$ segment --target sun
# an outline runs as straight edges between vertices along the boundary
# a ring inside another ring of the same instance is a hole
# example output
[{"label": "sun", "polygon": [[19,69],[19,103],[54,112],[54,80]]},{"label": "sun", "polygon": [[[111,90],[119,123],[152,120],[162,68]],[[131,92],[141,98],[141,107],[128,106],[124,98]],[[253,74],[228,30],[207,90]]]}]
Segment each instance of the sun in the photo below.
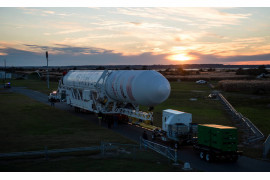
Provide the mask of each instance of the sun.
[{"label": "sun", "polygon": [[187,61],[191,59],[190,57],[185,54],[174,54],[176,55],[172,55],[168,56],[168,59],[175,61]]}]

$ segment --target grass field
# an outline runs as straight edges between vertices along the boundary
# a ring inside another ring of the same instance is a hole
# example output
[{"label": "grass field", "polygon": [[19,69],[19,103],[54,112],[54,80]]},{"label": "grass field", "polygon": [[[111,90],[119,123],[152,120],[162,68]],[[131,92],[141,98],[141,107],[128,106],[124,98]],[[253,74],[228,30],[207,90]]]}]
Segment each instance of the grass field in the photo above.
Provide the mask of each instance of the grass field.
[{"label": "grass field", "polygon": [[[105,128],[103,128],[86,120],[73,115],[67,112],[56,109],[44,104],[35,101],[25,96],[13,93],[3,92],[3,90],[0,94],[0,153],[24,151],[41,150],[46,146],[48,149],[91,146],[99,146],[101,141],[122,143],[125,144],[131,144],[135,143],[119,134]],[[43,159],[0,161],[0,171],[50,171],[106,171],[117,171],[121,172],[132,171],[181,171],[180,167],[175,168],[172,163],[168,164],[168,160],[166,158],[150,151],[136,153],[136,158],[101,158],[92,157],[91,153],[76,153],[63,157],[51,157],[47,160]]]},{"label": "grass field", "polygon": [[[203,84],[197,84],[194,82],[170,82],[171,86],[171,93],[169,97],[165,102],[161,104],[156,106],[154,110],[154,125],[162,127],[162,110],[167,109],[173,109],[186,112],[191,113],[194,124],[195,123],[212,124],[210,123],[225,125],[232,125],[230,118],[220,101],[216,100],[209,99],[208,96],[211,92],[210,86]],[[196,98],[196,101],[191,101],[190,98]],[[142,110],[148,110],[145,106]]]},{"label": "grass field", "polygon": [[229,102],[234,106],[236,110],[248,118],[263,132],[265,136],[269,136],[267,135],[270,134],[270,123],[269,119],[270,115],[270,96],[264,96],[245,93],[239,93],[233,92],[235,93],[227,92],[223,92],[224,95]]},{"label": "grass field", "polygon": [[50,87],[48,90],[47,83],[48,82],[44,81],[35,79],[21,80],[15,80],[13,79],[8,81],[11,82],[11,86],[22,87],[26,87],[33,90],[39,91],[43,93],[48,94],[54,90],[57,90],[58,84],[58,82],[51,81],[50,83]]},{"label": "grass field", "polygon": [[135,155],[124,156],[120,155],[103,157],[99,154],[95,154],[82,156],[71,156],[53,157],[49,157],[49,159],[42,158],[38,159],[26,160],[16,160],[10,161],[0,162],[0,171],[12,171],[35,172],[66,172],[70,171],[83,172],[160,172],[183,171],[180,166],[173,166],[171,161],[170,161],[159,154],[149,150],[143,150],[141,151],[137,151]]},{"label": "grass field", "polygon": [[[198,84],[191,82],[184,81],[182,82],[170,82],[171,86],[171,93],[169,98],[163,103],[155,107],[154,112],[154,125],[161,127],[162,110],[167,109],[173,109],[190,113],[192,113],[193,118],[193,122],[198,123],[213,123],[225,125],[232,125],[229,117],[225,111],[222,104],[218,101],[209,99],[206,97],[212,92],[208,85]],[[51,82],[49,91],[47,87],[46,81],[34,80],[12,80],[11,82],[13,86],[22,86],[48,94],[53,90],[57,90],[58,82]],[[190,98],[197,98],[197,101],[191,101]],[[141,109],[146,111],[148,107],[142,107]]]},{"label": "grass field", "polygon": [[44,149],[44,145],[51,149],[55,148],[76,147],[98,145],[100,145],[100,141],[130,143],[132,142],[122,136],[104,128],[98,126],[90,122],[69,113],[56,109],[44,104],[40,103],[22,95],[11,93],[5,93],[1,92],[0,95],[0,140],[0,152],[24,151]]}]

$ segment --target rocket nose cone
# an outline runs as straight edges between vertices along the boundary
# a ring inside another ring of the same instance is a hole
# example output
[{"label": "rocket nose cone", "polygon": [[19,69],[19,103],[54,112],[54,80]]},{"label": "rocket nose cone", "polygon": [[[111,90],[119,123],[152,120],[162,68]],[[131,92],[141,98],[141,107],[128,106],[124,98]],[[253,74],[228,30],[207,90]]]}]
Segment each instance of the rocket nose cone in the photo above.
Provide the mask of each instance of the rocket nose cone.
[{"label": "rocket nose cone", "polygon": [[160,85],[157,89],[157,94],[159,97],[163,97],[163,98],[167,99],[167,96],[168,98],[170,91],[170,87],[166,84],[167,85],[162,84],[164,85]]},{"label": "rocket nose cone", "polygon": [[164,82],[162,83],[156,84],[156,88],[155,86],[153,87],[154,91],[153,91],[151,96],[153,97],[151,99],[154,103],[158,104],[166,100],[168,97],[170,93],[170,87],[169,83]]},{"label": "rocket nose cone", "polygon": [[135,99],[136,99],[138,104],[146,106],[154,106],[159,104],[166,100],[169,97],[171,88],[170,84],[166,78],[159,73],[155,71],[144,71],[136,80],[134,84],[134,91],[133,89]]}]

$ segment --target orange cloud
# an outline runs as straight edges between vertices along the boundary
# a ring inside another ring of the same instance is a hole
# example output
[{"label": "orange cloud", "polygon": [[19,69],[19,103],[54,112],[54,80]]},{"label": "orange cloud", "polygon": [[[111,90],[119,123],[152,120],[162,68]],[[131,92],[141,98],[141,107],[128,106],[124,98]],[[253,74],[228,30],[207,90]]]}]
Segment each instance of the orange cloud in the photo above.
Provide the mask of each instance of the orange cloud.
[{"label": "orange cloud", "polygon": [[270,61],[243,61],[241,62],[234,62],[224,63],[222,64],[229,65],[270,65]]}]

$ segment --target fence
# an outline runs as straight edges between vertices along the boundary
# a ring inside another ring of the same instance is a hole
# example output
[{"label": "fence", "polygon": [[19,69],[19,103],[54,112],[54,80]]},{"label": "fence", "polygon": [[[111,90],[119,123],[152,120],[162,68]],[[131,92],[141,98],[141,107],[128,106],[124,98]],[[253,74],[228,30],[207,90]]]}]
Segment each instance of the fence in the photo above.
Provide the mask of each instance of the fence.
[{"label": "fence", "polygon": [[266,160],[267,156],[267,155],[270,149],[270,136],[269,134],[266,140],[263,145],[263,158],[265,158]]},{"label": "fence", "polygon": [[254,142],[260,140],[264,138],[264,136],[262,132],[247,118],[245,117],[240,113],[235,110],[235,109],[227,100],[221,93],[217,93],[217,94],[219,98],[232,114],[236,119],[241,121],[247,128],[251,130],[251,132],[255,135],[252,137],[248,138],[248,143]]},{"label": "fence", "polygon": [[142,147],[147,148],[149,148],[166,157],[169,159],[173,160],[176,164],[178,159],[177,153],[177,150],[175,149],[158,144],[151,141],[146,140],[142,138],[140,140],[140,145],[142,149]]},{"label": "fence", "polygon": [[123,158],[126,154],[127,158],[129,156],[131,156],[134,160],[136,155],[137,150],[141,147],[139,145],[131,144],[112,143],[109,142],[101,142],[101,146],[100,147],[101,153],[103,157],[106,155],[113,155],[113,156],[117,155],[121,155]]}]

